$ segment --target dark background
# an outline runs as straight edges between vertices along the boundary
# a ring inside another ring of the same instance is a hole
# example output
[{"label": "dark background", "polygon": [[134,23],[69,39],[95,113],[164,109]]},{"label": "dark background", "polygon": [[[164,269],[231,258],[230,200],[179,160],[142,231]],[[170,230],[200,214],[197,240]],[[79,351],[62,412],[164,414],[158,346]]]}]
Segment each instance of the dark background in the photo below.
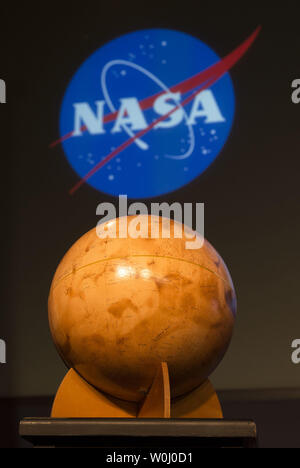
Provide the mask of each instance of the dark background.
[{"label": "dark background", "polygon": [[[49,144],[59,136],[58,119],[61,102],[69,81],[82,62],[94,51],[109,40],[136,29],[163,27],[184,31],[197,37],[210,46],[222,57],[233,50],[260,24],[263,30],[250,50],[230,72],[236,95],[236,115],[231,135],[219,156],[206,172],[186,187],[158,198],[154,201],[205,202],[205,235],[223,257],[232,275],[238,298],[238,317],[232,344],[224,360],[211,378],[217,389],[226,391],[227,399],[241,406],[228,406],[227,417],[254,417],[261,420],[266,444],[297,444],[291,433],[294,419],[300,415],[297,389],[300,389],[300,367],[291,363],[291,341],[300,336],[299,291],[299,152],[300,106],[291,103],[291,81],[300,77],[300,6],[296,3],[278,7],[243,5],[239,8],[207,6],[200,2],[165,2],[158,8],[144,2],[138,6],[117,1],[108,6],[102,2],[77,10],[60,4],[59,9],[45,6],[39,11],[28,6],[1,7],[0,50],[0,77],[7,83],[7,104],[0,105],[1,197],[2,305],[0,315],[0,337],[7,342],[7,365],[0,365],[0,412],[0,432],[11,426],[9,444],[16,444],[15,433],[16,422],[28,408],[28,416],[47,411],[48,403],[39,406],[39,396],[49,403],[48,396],[53,395],[65,371],[50,338],[47,319],[47,295],[54,271],[62,256],[77,238],[97,223],[96,206],[102,201],[117,201],[85,184],[73,197],[67,191],[79,180],[65,158],[61,145],[49,150]],[[275,412],[286,415],[280,431],[275,435],[269,416]],[[255,414],[248,409],[252,402],[260,407]],[[281,390],[280,398],[270,397],[275,388]],[[241,395],[247,390],[247,405]],[[266,410],[272,404],[272,412]]]}]

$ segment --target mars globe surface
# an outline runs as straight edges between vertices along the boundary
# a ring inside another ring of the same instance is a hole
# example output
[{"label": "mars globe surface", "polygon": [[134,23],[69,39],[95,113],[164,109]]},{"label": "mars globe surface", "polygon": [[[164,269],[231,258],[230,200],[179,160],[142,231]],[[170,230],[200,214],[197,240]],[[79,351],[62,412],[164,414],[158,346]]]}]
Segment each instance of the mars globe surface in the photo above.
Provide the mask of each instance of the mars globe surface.
[{"label": "mars globe surface", "polygon": [[[229,273],[221,257],[206,239],[200,249],[187,249],[183,225],[172,222],[169,239],[164,236],[165,218],[143,216],[149,226],[155,222],[159,227],[159,237],[135,238],[118,236],[120,218],[106,222],[104,230],[116,229],[117,237],[100,238],[95,228],[83,235],[68,251],[59,265],[52,282],[48,304],[50,328],[56,347],[67,366],[74,369],[89,383],[101,391],[118,398],[130,401],[141,401],[151,385],[157,368],[161,362],[167,362],[169,371],[172,398],[185,394],[202,384],[220,362],[225,353],[231,338],[236,310],[235,292]],[[181,230],[183,234],[180,238],[172,227]],[[128,224],[137,217],[126,217]]]}]

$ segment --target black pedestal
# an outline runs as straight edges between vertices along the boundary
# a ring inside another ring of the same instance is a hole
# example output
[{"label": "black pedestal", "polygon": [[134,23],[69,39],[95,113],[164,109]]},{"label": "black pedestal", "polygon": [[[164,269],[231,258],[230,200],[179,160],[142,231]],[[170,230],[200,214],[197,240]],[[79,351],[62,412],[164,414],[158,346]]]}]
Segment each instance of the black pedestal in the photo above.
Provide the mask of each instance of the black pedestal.
[{"label": "black pedestal", "polygon": [[152,453],[160,453],[167,450],[168,453],[186,453],[202,448],[252,448],[256,447],[256,426],[253,421],[212,420],[194,419],[148,419],[112,418],[66,419],[44,418],[25,418],[20,423],[20,435],[36,447],[53,448],[71,448],[75,447],[94,448],[102,448],[107,454],[115,457],[119,454],[141,453],[144,460]]}]

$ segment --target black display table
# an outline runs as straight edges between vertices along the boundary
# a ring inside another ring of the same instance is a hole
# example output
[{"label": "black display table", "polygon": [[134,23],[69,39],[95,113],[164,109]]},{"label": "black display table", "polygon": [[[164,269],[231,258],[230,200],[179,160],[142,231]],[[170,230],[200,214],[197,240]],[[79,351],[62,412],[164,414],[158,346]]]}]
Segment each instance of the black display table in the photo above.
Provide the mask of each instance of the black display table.
[{"label": "black display table", "polygon": [[176,451],[203,448],[207,447],[218,448],[228,447],[235,448],[256,448],[256,424],[251,421],[245,421],[189,419],[133,419],[129,418],[73,419],[33,418],[25,418],[20,423],[20,435],[36,447],[51,448],[70,448],[74,447],[101,448],[112,454],[124,453],[130,449],[135,449],[147,455],[148,448],[155,448],[157,453],[159,449]]}]

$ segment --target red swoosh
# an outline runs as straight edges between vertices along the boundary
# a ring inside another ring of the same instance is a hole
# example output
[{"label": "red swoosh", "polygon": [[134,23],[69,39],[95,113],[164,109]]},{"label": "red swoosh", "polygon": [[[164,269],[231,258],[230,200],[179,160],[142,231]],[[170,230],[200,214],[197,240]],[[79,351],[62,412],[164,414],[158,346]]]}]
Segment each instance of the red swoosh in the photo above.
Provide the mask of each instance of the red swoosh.
[{"label": "red swoosh", "polygon": [[[150,131],[155,125],[161,121],[166,119],[181,106],[183,107],[194,98],[195,94],[211,86],[217,81],[234,65],[240,60],[254,42],[262,27],[259,26],[244,42],[233,51],[221,60],[215,64],[195,75],[170,88],[170,92],[180,92],[183,94],[195,88],[197,89],[183,101],[166,114],[161,116],[154,121],[146,128],[137,133],[123,143],[97,164],[81,179],[73,186],[69,193],[72,194],[79,188],[93,175],[113,158],[133,143],[136,139],[140,138]],[[143,110],[150,108],[157,97],[165,93],[165,91],[163,91],[144,99],[139,104]],[[71,132],[49,145],[52,147],[60,142],[72,137],[73,132]],[[104,122],[110,122],[116,118],[117,112],[107,114],[104,118]],[[81,130],[87,130],[84,125]]]}]

